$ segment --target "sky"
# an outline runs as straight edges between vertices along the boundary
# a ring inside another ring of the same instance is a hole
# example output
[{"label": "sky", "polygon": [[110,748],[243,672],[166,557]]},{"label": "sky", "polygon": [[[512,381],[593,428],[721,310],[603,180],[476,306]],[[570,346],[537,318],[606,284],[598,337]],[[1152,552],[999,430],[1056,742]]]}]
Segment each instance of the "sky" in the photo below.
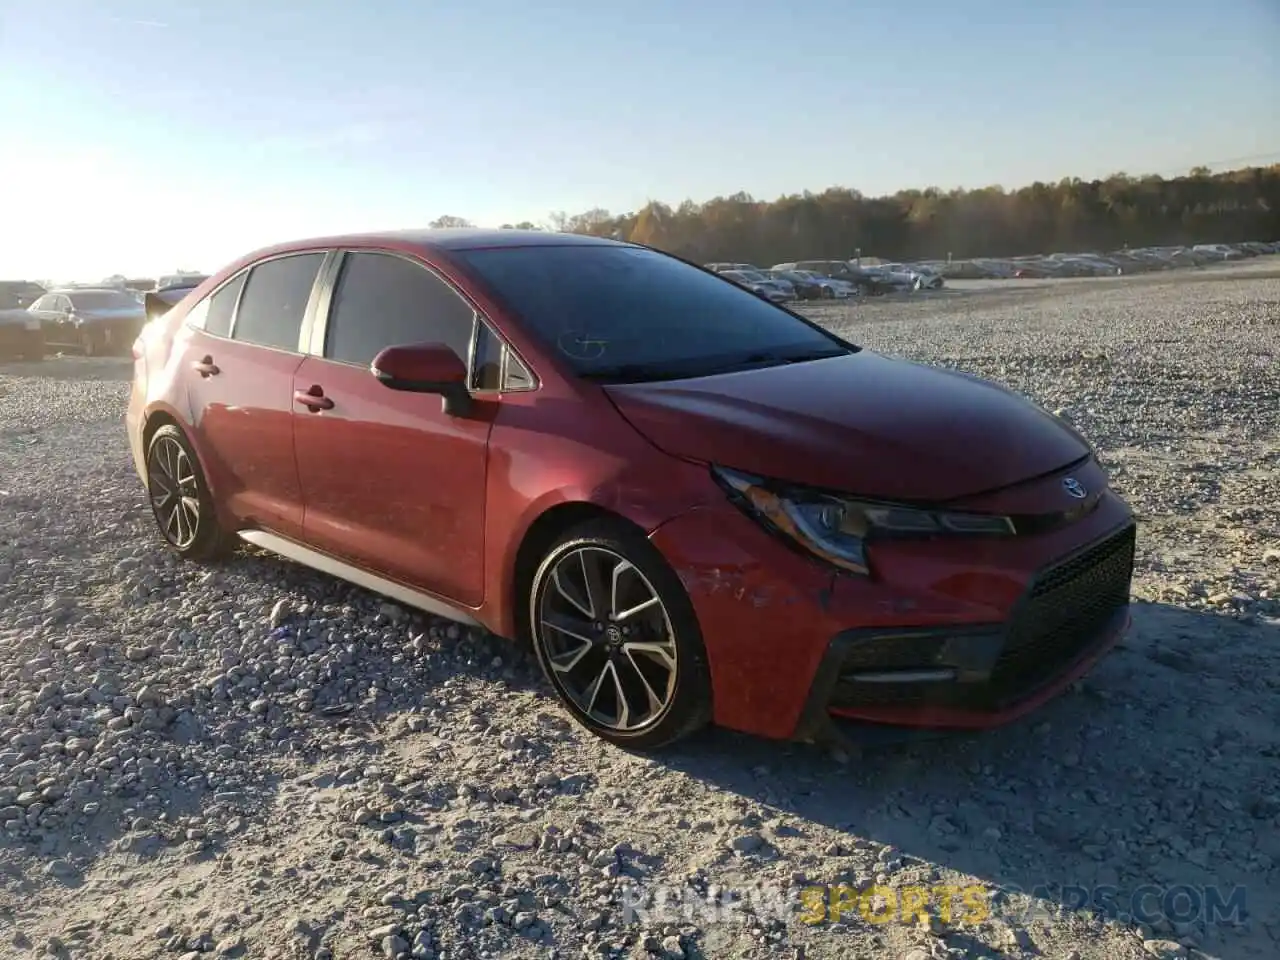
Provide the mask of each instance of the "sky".
[{"label": "sky", "polygon": [[623,213],[656,199],[675,204],[744,190],[761,199],[841,185],[875,196],[905,188],[1006,185],[1124,172],[1178,175],[1201,163],[1220,169],[1280,161],[1280,0],[1003,0],[942,0],[770,3],[759,0],[521,0],[0,0],[0,278],[97,279],[116,273],[149,276],[182,268],[210,271],[261,245],[313,235],[421,226],[446,213],[491,226],[601,207]]}]

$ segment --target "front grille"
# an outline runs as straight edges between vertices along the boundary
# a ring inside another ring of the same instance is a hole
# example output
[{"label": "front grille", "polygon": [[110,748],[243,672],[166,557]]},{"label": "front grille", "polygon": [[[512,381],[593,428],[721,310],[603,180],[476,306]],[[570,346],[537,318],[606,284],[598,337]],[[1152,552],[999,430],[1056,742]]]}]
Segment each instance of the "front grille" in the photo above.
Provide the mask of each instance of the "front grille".
[{"label": "front grille", "polygon": [[1098,639],[1129,600],[1137,530],[1132,525],[1037,575],[1007,625],[1003,646],[986,682],[867,683],[855,681],[848,675],[862,671],[923,668],[937,664],[946,636],[935,632],[877,637],[854,644],[842,662],[829,707],[851,709],[885,706],[946,706],[979,710],[998,710],[1029,695],[1063,671]]},{"label": "front grille", "polygon": [[1037,576],[1025,600],[1011,621],[1008,640],[989,681],[998,701],[1023,696],[1055,675],[1094,641],[1129,600],[1136,545],[1136,527],[1131,526]]}]

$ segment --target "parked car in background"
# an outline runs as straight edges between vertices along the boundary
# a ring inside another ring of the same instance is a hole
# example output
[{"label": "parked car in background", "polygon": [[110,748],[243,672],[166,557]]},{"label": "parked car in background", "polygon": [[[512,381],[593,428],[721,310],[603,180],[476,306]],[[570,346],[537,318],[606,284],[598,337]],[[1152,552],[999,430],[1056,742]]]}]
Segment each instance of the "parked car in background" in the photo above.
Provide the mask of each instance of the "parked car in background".
[{"label": "parked car in background", "polygon": [[1013,275],[1017,279],[1046,279],[1061,276],[1062,274],[1060,265],[1055,263],[1040,261],[1027,261],[1017,265]]},{"label": "parked car in background", "polygon": [[788,283],[785,287],[782,282],[773,280],[760,272],[735,270],[718,271],[718,275],[739,285],[773,302],[785,302],[797,299],[794,290]]},{"label": "parked car in background", "polygon": [[155,289],[175,288],[183,285],[194,286],[207,279],[207,275],[195,273],[177,274],[161,276],[155,285]]},{"label": "parked car in background", "polygon": [[1198,244],[1191,248],[1193,252],[1219,260],[1228,260],[1243,259],[1242,252],[1226,244]]},{"label": "parked car in background", "polygon": [[771,269],[763,272],[771,279],[788,283],[794,291],[796,298],[802,300],[826,299],[834,298],[835,294],[831,286],[832,281],[821,282],[826,278],[819,279],[796,271]]},{"label": "parked car in background", "polygon": [[877,269],[889,275],[905,289],[926,289],[930,290],[941,289],[945,282],[942,276],[931,268],[922,264],[887,263]]},{"label": "parked car in background", "polygon": [[87,356],[120,354],[127,351],[145,323],[145,308],[136,298],[124,290],[111,288],[67,287],[46,293],[30,306],[30,312],[39,319],[47,345],[76,348]]},{"label": "parked car in background", "polygon": [[857,291],[855,286],[848,281],[825,276],[812,271],[799,270],[785,271],[786,272],[805,279],[821,288],[821,299],[845,299],[856,295]]},{"label": "parked car in background", "polygon": [[569,715],[593,734],[629,749],[660,748],[711,722],[759,736],[819,740],[844,720],[975,729],[1023,717],[1091,669],[1127,629],[1137,526],[1085,439],[1067,424],[1004,387],[957,372],[875,354],[684,262],[652,249],[590,237],[513,230],[445,230],[316,239],[261,250],[232,263],[139,336],[126,422],[131,452],[161,537],[179,557],[212,561],[241,539],[443,617],[528,643]]},{"label": "parked car in background", "polygon": [[46,291],[42,286],[26,281],[0,281],[0,359],[38,360],[43,358],[45,350],[44,336],[40,320],[27,309]]},{"label": "parked car in background", "polygon": [[769,271],[761,269],[741,269],[733,272],[740,274],[755,282],[776,287],[783,295],[783,299],[794,300],[799,298],[794,286],[789,280],[773,276]]},{"label": "parked car in background", "polygon": [[848,282],[859,295],[878,295],[897,289],[896,285],[880,275],[874,267],[860,267],[850,261],[834,260],[808,260],[776,265],[774,269],[797,269]]}]

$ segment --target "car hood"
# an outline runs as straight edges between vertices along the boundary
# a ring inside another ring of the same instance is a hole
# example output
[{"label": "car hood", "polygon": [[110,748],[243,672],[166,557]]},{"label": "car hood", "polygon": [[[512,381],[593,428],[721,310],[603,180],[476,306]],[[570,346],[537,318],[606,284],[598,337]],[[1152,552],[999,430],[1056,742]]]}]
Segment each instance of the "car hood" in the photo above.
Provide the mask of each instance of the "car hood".
[{"label": "car hood", "polygon": [[891,358],[863,350],[852,355],[679,381],[615,385],[604,388],[624,417],[654,445],[672,455],[861,496],[903,501],[942,502],[990,491],[1060,469],[1089,454],[1089,446],[1077,433],[1026,399],[1002,387],[962,373]]}]

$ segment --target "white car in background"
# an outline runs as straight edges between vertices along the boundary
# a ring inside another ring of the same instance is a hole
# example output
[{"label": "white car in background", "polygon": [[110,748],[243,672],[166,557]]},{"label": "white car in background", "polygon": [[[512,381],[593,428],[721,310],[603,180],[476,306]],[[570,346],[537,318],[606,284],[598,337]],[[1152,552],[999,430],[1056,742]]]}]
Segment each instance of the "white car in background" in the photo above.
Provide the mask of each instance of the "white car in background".
[{"label": "white car in background", "polygon": [[1203,254],[1223,260],[1243,259],[1243,255],[1239,250],[1224,244],[1199,244],[1190,248],[1196,253]]},{"label": "white car in background", "polygon": [[940,289],[944,284],[943,278],[937,273],[926,267],[899,263],[889,263],[876,268],[888,277],[897,286],[915,290],[928,289]]}]

